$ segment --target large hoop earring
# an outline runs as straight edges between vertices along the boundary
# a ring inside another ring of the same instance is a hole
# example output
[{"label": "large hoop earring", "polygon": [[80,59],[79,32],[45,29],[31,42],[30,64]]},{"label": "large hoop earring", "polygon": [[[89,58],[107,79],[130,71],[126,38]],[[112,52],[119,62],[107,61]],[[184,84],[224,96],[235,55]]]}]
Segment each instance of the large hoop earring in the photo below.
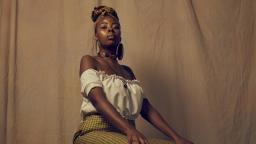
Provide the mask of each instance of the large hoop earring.
[{"label": "large hoop earring", "polygon": [[119,42],[116,48],[116,55],[118,59],[118,60],[122,60],[123,56],[123,45],[120,41],[120,44]]},{"label": "large hoop earring", "polygon": [[100,41],[96,40],[96,54],[100,53],[99,52],[99,42]]}]

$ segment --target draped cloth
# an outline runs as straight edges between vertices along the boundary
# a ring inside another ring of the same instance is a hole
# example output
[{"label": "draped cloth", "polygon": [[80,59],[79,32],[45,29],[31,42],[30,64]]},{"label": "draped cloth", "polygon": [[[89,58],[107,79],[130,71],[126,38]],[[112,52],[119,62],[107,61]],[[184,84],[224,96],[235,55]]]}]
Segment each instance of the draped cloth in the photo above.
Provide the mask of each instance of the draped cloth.
[{"label": "draped cloth", "polygon": [[[102,0],[95,1],[83,0],[0,0],[0,144],[28,144],[32,143],[41,144],[53,143],[58,144],[67,144],[72,142],[73,134],[77,128],[80,119],[79,112],[81,101],[79,78],[78,74],[80,58],[86,54],[93,54],[93,24],[90,19],[90,13],[94,6],[101,4],[107,5],[116,9],[120,18],[122,34],[122,42],[124,46],[124,58],[120,63],[129,65],[133,70],[136,76],[141,82],[145,93],[151,102],[173,127],[177,131],[182,135],[198,144],[256,144],[256,99],[255,95],[256,75],[256,0],[161,0],[134,0],[124,1]],[[167,138],[140,119],[137,123],[138,129],[148,137]]]}]

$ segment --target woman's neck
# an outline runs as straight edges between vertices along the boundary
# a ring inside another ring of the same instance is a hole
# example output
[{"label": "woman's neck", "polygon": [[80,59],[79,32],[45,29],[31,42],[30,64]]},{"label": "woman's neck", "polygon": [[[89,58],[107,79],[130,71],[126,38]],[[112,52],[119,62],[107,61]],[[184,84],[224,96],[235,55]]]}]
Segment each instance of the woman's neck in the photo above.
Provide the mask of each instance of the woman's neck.
[{"label": "woman's neck", "polygon": [[116,60],[117,58],[115,48],[108,48],[108,49],[100,47],[100,49],[98,53],[98,56],[102,57],[111,58],[112,60]]}]

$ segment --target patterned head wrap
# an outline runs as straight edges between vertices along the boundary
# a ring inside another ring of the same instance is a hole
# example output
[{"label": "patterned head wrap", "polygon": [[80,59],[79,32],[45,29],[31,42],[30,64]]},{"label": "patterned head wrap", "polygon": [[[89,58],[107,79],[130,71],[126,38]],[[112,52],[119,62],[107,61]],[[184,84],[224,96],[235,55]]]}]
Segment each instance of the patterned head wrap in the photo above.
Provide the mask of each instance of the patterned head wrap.
[{"label": "patterned head wrap", "polygon": [[116,12],[113,8],[105,6],[97,6],[99,7],[94,7],[94,10],[92,12],[91,18],[94,23],[96,24],[99,19],[105,16],[110,16],[114,18],[118,21],[119,21],[119,18]]}]

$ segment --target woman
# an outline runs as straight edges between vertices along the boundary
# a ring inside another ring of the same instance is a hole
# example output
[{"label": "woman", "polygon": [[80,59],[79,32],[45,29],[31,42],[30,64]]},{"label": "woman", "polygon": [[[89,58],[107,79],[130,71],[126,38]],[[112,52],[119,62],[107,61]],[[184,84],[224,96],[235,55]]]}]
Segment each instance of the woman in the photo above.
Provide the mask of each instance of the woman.
[{"label": "woman", "polygon": [[[131,69],[127,66],[119,64],[117,59],[121,60],[123,55],[123,48],[121,42],[121,33],[119,19],[116,11],[112,8],[104,6],[100,6],[93,8],[92,17],[95,27],[95,34],[96,44],[99,48],[98,55],[94,56],[87,55],[82,57],[80,65],[80,69],[81,91],[83,95],[83,102],[81,107],[82,121],[79,127],[79,131],[74,135],[74,144],[110,144],[131,144],[135,143],[142,144],[172,143],[171,141],[175,141],[176,144],[193,144],[191,142],[178,135],[167,123],[157,111],[150,103],[146,97],[144,97],[143,92]],[[147,139],[144,135],[137,130],[135,126],[135,120],[139,114],[145,119],[165,134],[170,137],[170,141],[151,139]]]}]

